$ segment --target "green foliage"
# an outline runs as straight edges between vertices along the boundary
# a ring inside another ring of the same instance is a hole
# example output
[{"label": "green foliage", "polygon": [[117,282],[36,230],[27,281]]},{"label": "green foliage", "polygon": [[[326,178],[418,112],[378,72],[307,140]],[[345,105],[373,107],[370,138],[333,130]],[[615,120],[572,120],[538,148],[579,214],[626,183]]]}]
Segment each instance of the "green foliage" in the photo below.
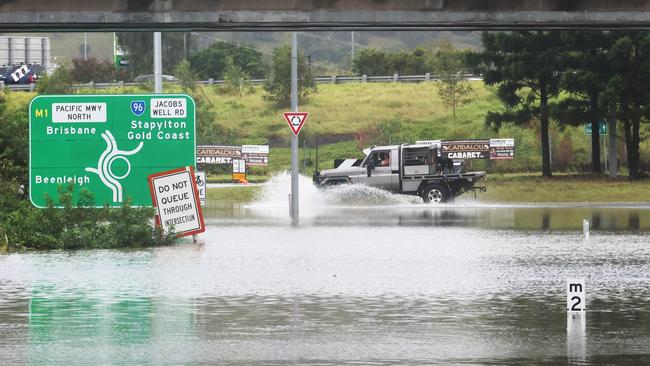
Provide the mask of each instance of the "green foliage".
[{"label": "green foliage", "polygon": [[10,213],[3,208],[0,224],[10,250],[41,249],[80,249],[103,248],[140,247],[175,243],[174,233],[161,233],[152,228],[150,224],[154,212],[152,208],[132,208],[127,201],[122,208],[115,209],[107,208],[92,208],[93,196],[83,189],[80,193],[80,197],[77,206],[72,205],[73,187],[71,183],[67,188],[59,187],[58,196],[58,204],[63,208],[56,208],[53,200],[48,197],[48,208],[44,209],[33,208],[26,200],[19,200],[5,197],[4,201],[11,201],[14,208]]},{"label": "green foliage", "polygon": [[228,65],[229,60],[240,68],[242,72],[254,78],[263,78],[266,76],[268,67],[262,60],[262,54],[251,46],[241,46],[226,42],[218,42],[192,56],[190,60],[200,79],[206,80],[210,78],[217,79],[224,79]]},{"label": "green foliage", "polygon": [[240,66],[235,65],[233,59],[229,57],[226,61],[226,69],[224,75],[225,84],[223,88],[224,92],[231,95],[235,95],[241,98],[242,94],[250,93],[254,90],[250,81],[250,75],[244,71]]},{"label": "green foliage", "polygon": [[434,62],[436,73],[440,79],[437,83],[438,90],[438,94],[444,104],[452,109],[453,119],[456,119],[456,110],[459,105],[469,103],[471,100],[470,96],[473,90],[469,82],[461,76],[465,69],[464,52],[456,50],[450,45],[443,45],[436,53]]},{"label": "green foliage", "polygon": [[39,94],[65,94],[70,92],[70,88],[73,83],[72,71],[69,66],[64,64],[59,66],[51,75],[45,75],[39,78],[36,89]]},{"label": "green foliage", "polygon": [[434,72],[434,57],[431,51],[421,48],[417,48],[409,52],[389,52],[377,49],[369,48],[361,50],[355,57],[353,61],[353,71],[357,74],[363,74],[371,76],[380,76],[391,75],[395,73],[406,75],[421,75],[430,72]]},{"label": "green foliage", "polygon": [[484,77],[484,82],[488,85],[498,85],[497,95],[509,110],[505,112],[493,112],[487,115],[486,123],[498,129],[504,121],[519,123],[535,118],[540,119],[542,147],[542,174],[547,177],[551,176],[549,136],[549,99],[556,97],[560,94],[560,76],[564,67],[560,56],[564,50],[560,40],[560,32],[536,31],[519,31],[506,33],[494,33],[484,32],[482,36],[484,52],[466,56],[468,59]]},{"label": "green foliage", "polygon": [[95,58],[89,58],[85,60],[78,58],[72,60],[72,65],[71,74],[73,78],[73,81],[81,83],[96,82],[113,82],[126,79],[126,73],[122,70],[116,70],[115,65],[111,62],[104,60],[99,61]]},{"label": "green foliage", "polygon": [[186,60],[182,60],[182,61],[178,63],[174,69],[174,75],[178,81],[184,92],[194,91],[198,84],[197,80],[197,76],[191,67],[190,62]]},{"label": "green foliage", "polygon": [[6,105],[6,97],[0,93],[0,180],[16,182],[20,184],[26,185],[27,177],[28,156],[27,152],[28,140],[28,130],[27,123],[28,119],[27,110],[27,105],[25,104],[20,108],[16,108],[8,109]]},{"label": "green foliage", "polygon": [[[263,86],[266,92],[265,99],[272,102],[278,107],[286,107],[290,106],[291,100],[291,47],[287,45],[274,49],[273,54],[271,73],[267,83]],[[308,64],[304,55],[300,51],[298,54],[298,98],[304,101],[310,94],[317,92],[317,88],[312,71]]]},{"label": "green foliage", "polygon": [[355,133],[355,138],[358,150],[361,150],[369,146],[376,145],[388,145],[406,143],[411,143],[414,139],[414,131],[403,123],[400,119],[394,119],[392,120],[384,120],[373,123],[359,129]]}]

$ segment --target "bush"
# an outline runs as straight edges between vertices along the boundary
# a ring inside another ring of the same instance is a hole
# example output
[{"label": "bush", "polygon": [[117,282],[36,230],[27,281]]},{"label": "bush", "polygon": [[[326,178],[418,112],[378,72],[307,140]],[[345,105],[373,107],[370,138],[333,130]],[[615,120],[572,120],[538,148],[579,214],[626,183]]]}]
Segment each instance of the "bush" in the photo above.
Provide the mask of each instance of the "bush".
[{"label": "bush", "polygon": [[126,80],[126,73],[122,70],[116,70],[115,65],[107,60],[100,61],[95,58],[90,58],[86,60],[82,59],[73,59],[71,72],[73,80],[80,83],[97,82],[115,82],[119,80]]},{"label": "bush", "polygon": [[40,78],[37,83],[37,90],[38,94],[64,94],[68,93],[73,82],[72,71],[67,65],[61,65],[50,75],[45,75]]},{"label": "bush", "polygon": [[54,201],[50,198],[46,209],[33,208],[26,200],[19,200],[7,193],[3,193],[2,204],[9,202],[10,211],[6,210],[4,204],[0,224],[0,231],[4,236],[6,250],[44,249],[80,249],[142,247],[175,243],[174,233],[162,233],[152,227],[151,223],[154,213],[153,208],[132,208],[127,201],[122,208],[93,208],[93,196],[83,189],[80,193],[80,198],[77,206],[71,206],[74,186],[70,184],[67,188],[59,187],[58,204],[63,208],[56,208]]}]

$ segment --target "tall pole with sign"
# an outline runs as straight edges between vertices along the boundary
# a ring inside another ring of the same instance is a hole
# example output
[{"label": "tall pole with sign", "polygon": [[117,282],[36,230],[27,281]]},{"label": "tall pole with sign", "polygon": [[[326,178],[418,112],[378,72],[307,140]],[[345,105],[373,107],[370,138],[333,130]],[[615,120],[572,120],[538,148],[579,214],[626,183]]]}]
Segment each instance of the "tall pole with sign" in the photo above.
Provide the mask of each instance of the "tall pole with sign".
[{"label": "tall pole with sign", "polygon": [[[291,206],[290,210],[293,225],[299,225],[299,189],[298,152],[298,135],[294,133],[291,138]],[[293,31],[292,36],[291,59],[291,109],[293,113],[298,112],[298,81],[297,48],[297,33]]]},{"label": "tall pole with sign", "polygon": [[161,40],[161,32],[154,32],[154,89],[154,93],[162,93],[162,58],[161,51],[162,53]]}]

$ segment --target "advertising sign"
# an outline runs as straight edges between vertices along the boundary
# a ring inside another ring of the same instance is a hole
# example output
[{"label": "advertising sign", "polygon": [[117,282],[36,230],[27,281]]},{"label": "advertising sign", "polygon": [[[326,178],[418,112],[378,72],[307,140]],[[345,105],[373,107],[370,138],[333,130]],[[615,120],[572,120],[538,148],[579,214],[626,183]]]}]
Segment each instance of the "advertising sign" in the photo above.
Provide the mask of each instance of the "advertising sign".
[{"label": "advertising sign", "polygon": [[264,166],[268,165],[269,159],[269,145],[246,145],[238,146],[216,145],[199,145],[197,148],[197,163],[212,164],[231,164],[234,159],[242,159],[246,160],[248,165],[257,165]]},{"label": "advertising sign", "polygon": [[196,160],[195,129],[195,104],[189,95],[152,94],[148,95],[56,95],[38,96],[31,101],[29,109],[29,152],[30,200],[37,207],[47,207],[46,194],[57,202],[57,190],[59,186],[75,185],[73,204],[77,202],[79,191],[85,189],[93,194],[95,207],[111,206],[119,207],[130,197],[132,206],[151,206],[151,201],[146,179],[152,173],[180,166],[194,165]]},{"label": "advertising sign", "polygon": [[489,140],[465,140],[463,141],[442,141],[441,146],[441,156],[450,159],[473,159],[488,158],[489,148]]},{"label": "advertising sign", "polygon": [[190,166],[150,175],[148,179],[149,183],[152,202],[157,211],[157,224],[160,225],[164,232],[169,232],[172,228],[178,236],[186,236],[200,233],[206,230],[201,208],[194,169]]},{"label": "advertising sign", "polygon": [[269,159],[269,145],[242,145],[241,148],[242,156],[241,154],[242,159],[246,161],[246,165],[253,166],[264,166],[268,165]]},{"label": "advertising sign", "polygon": [[514,139],[509,138],[507,139],[490,139],[489,146],[490,144],[490,160],[509,160],[514,159]]}]

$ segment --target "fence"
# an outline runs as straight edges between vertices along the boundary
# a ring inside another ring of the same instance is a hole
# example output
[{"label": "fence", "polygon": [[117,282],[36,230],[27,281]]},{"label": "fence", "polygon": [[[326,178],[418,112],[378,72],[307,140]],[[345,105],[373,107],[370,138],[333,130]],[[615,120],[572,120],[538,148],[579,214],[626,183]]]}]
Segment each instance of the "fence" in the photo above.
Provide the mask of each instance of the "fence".
[{"label": "fence", "polygon": [[[429,73],[422,75],[402,75],[396,74],[389,76],[370,76],[366,75],[356,76],[321,76],[315,78],[315,82],[319,84],[361,83],[367,82],[374,83],[407,82],[423,82],[441,80],[436,76]],[[73,84],[72,89],[102,89],[131,86],[139,86],[145,83],[127,82],[119,82],[112,83],[96,83],[92,82],[81,84]],[[0,89],[7,88],[18,91],[29,91],[33,92],[35,89],[35,84],[13,84],[5,85],[0,82]],[[210,79],[203,81],[197,83],[204,85],[217,85],[224,84],[225,80],[219,80]],[[461,77],[466,80],[482,80],[481,76],[469,74],[465,74]],[[261,85],[265,83],[267,79],[251,79],[250,83],[254,85]],[[177,82],[170,82],[174,84]]]}]

